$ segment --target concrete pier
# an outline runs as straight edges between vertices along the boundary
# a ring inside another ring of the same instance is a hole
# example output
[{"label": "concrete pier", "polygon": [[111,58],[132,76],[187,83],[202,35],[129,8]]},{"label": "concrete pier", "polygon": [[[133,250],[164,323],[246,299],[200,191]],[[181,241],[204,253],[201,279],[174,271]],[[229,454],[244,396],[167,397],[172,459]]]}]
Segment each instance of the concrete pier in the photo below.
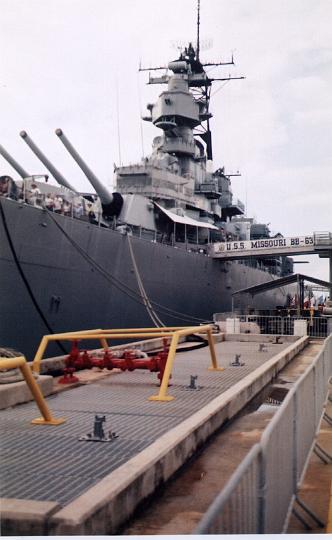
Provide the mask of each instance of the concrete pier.
[{"label": "concrete pier", "polygon": [[[31,403],[3,411],[2,462],[2,515],[3,533],[16,534],[114,534],[132,514],[139,503],[149,496],[163,483],[226,421],[234,417],[308,342],[308,337],[298,338],[283,336],[278,344],[271,342],[271,336],[255,336],[247,335],[236,341],[226,339],[216,345],[218,361],[226,370],[219,372],[206,371],[211,362],[205,349],[177,354],[169,393],[175,397],[175,401],[164,403],[149,402],[148,397],[156,391],[156,375],[148,372],[119,373],[106,376],[74,389],[52,396],[48,401],[53,413],[65,417],[68,421],[60,426],[32,426],[28,423],[35,415],[35,405]],[[106,415],[107,430],[115,431],[119,437],[109,443],[80,442],[81,436],[91,432],[95,413]],[[198,390],[189,389],[191,375],[197,375]],[[232,365],[236,354],[240,354],[243,365],[236,367]],[[38,505],[38,519],[33,517],[37,513],[33,501]],[[37,502],[46,504],[44,513],[42,507]]]}]

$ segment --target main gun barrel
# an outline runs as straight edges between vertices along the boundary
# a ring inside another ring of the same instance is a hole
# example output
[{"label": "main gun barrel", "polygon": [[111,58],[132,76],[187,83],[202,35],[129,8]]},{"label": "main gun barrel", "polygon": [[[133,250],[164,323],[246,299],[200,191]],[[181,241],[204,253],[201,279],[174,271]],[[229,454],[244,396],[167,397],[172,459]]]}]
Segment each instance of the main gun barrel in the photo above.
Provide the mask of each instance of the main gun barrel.
[{"label": "main gun barrel", "polygon": [[59,184],[76,193],[76,190],[63,176],[54,166],[38,147],[29,136],[26,131],[20,131],[20,135],[32,151],[48,170]]},{"label": "main gun barrel", "polygon": [[2,145],[0,145],[0,153],[3,157],[16,171],[21,177],[23,179],[30,176],[28,172],[8,153]]},{"label": "main gun barrel", "polygon": [[103,205],[110,205],[113,201],[113,196],[107,189],[100,181],[93,172],[84,161],[72,145],[61,129],[56,129],[55,133],[59,138],[67,150],[76,162],[83,172],[98,194]]}]

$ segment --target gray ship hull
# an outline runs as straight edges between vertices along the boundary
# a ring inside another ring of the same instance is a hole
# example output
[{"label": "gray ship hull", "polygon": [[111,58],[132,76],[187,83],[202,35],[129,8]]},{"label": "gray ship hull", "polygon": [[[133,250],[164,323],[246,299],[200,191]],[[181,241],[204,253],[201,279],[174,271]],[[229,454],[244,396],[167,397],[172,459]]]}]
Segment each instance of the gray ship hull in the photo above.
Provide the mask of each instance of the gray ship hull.
[{"label": "gray ship hull", "polygon": [[[140,294],[127,236],[89,223],[52,213],[7,199],[1,199],[4,219],[0,218],[0,288],[1,302],[0,325],[0,345],[17,349],[32,359],[42,335],[57,332],[95,328],[142,327],[153,325]],[[133,251],[139,274],[149,299],[161,320],[167,325],[194,324],[193,318],[211,320],[213,313],[232,310],[232,292],[248,286],[268,281],[273,277],[269,273],[234,262],[225,263],[212,259],[201,253],[195,253],[131,236]],[[285,304],[285,292],[278,289],[256,297],[252,305],[261,310]],[[54,346],[53,354],[61,351]]]}]

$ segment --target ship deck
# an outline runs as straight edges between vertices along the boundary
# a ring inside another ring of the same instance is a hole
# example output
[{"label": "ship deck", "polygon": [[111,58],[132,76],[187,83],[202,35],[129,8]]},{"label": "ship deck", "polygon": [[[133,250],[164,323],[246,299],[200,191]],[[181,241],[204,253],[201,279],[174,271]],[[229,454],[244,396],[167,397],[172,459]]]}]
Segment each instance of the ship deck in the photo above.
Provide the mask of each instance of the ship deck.
[{"label": "ship deck", "polygon": [[[54,417],[64,417],[67,421],[58,427],[31,425],[30,421],[36,416],[36,405],[32,402],[4,410],[1,415],[2,436],[1,441],[1,496],[15,505],[15,500],[20,500],[15,510],[18,524],[21,519],[38,515],[43,528],[47,527],[48,534],[107,534],[116,532],[117,528],[130,514],[139,501],[150,495],[156,487],[169,478],[211,434],[240,410],[304,345],[307,338],[297,340],[284,336],[281,343],[272,343],[272,336],[243,336],[237,341],[223,341],[216,344],[218,363],[226,370],[217,372],[207,371],[210,363],[208,348],[183,352],[176,355],[169,394],[175,397],[175,401],[165,402],[148,401],[149,397],[158,391],[156,374],[145,371],[94,374],[92,378],[83,373],[82,377],[85,382],[80,386],[53,394],[46,399]],[[111,442],[80,441],[80,437],[92,432],[95,414],[106,415],[106,431],[116,432],[117,437]],[[197,375],[198,390],[189,389],[191,375]],[[231,366],[236,354],[241,354],[240,360],[244,365],[237,367]],[[267,350],[259,351],[259,344],[264,342]]]}]

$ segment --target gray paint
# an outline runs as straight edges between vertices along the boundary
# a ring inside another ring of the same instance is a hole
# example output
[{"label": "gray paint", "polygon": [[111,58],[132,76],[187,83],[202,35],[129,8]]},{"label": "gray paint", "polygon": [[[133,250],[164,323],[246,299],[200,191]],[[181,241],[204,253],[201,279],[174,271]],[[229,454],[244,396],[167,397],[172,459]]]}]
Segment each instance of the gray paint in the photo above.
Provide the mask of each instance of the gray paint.
[{"label": "gray paint", "polygon": [[61,141],[69,153],[73,158],[82,170],[98,194],[102,203],[104,204],[108,204],[112,202],[113,198],[112,194],[108,191],[84,161],[78,153],[65,135],[61,129],[57,129],[55,132],[58,137]]},{"label": "gray paint", "polygon": [[[60,215],[49,215],[42,210],[7,199],[1,200],[14,247],[24,272],[38,303],[55,332],[94,328],[152,326],[144,305],[131,297],[138,294],[138,286],[130,259],[127,237],[118,232]],[[201,253],[191,253],[184,250],[138,238],[132,237],[133,250],[143,283],[150,300],[167,307],[200,319],[212,320],[212,313],[231,310],[231,293],[245,287],[271,280],[269,273],[232,262],[224,263],[212,259]],[[34,354],[42,336],[49,333],[36,311],[15,265],[1,220],[0,227],[0,244],[1,248],[0,267],[0,295],[2,302],[0,317],[0,341],[3,346],[10,346],[22,351],[31,359]],[[113,276],[112,284],[83,258],[56,226],[53,219],[57,221],[70,237],[99,265]],[[284,303],[284,291],[278,290],[257,297],[252,305],[261,308]],[[165,324],[180,325],[192,323],[190,317],[182,319],[162,312],[154,307]],[[239,298],[235,307],[246,306],[245,298]],[[125,293],[115,280],[120,280],[129,290]],[[52,297],[60,297],[59,306],[52,301]]]},{"label": "gray paint", "polygon": [[25,142],[36,156],[40,160],[53,176],[57,182],[61,185],[74,192],[77,191],[71,185],[43,153],[29,136],[26,131],[20,131],[20,135]]},{"label": "gray paint", "polygon": [[23,179],[29,176],[29,174],[6,150],[1,144],[0,146],[0,153],[3,157],[17,172],[21,177]]}]

